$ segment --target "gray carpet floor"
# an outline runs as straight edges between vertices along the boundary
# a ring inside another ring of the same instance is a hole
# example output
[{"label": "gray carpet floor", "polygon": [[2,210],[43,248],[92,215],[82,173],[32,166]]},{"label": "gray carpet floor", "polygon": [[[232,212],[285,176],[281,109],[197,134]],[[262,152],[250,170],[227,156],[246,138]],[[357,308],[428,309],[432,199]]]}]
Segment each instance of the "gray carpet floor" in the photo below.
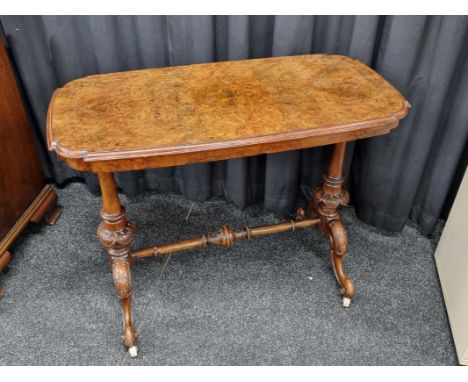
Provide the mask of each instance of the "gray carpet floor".
[{"label": "gray carpet floor", "polygon": [[[455,365],[457,360],[433,258],[436,243],[420,234],[415,226],[407,225],[401,233],[390,234],[366,225],[357,219],[352,208],[343,208],[342,217],[348,229],[350,252],[344,267],[357,286],[357,294],[349,309],[342,308],[340,293],[329,262],[328,244],[315,229],[239,242],[232,249],[214,248],[174,254],[164,272],[160,258],[140,260],[133,269],[134,316],[140,352],[138,359],[130,359],[121,342],[121,310],[114,289],[106,258],[94,234],[99,221],[100,199],[90,194],[82,183],[74,183],[58,191],[63,213],[55,226],[31,225],[12,247],[13,257],[8,272],[0,277],[6,295],[0,303],[0,365]],[[160,244],[213,231],[225,223],[236,228],[247,224],[253,226],[278,222],[278,218],[256,205],[242,211],[221,200],[193,204],[180,196],[149,193],[131,199],[123,198],[129,217],[138,225],[135,246]]]}]

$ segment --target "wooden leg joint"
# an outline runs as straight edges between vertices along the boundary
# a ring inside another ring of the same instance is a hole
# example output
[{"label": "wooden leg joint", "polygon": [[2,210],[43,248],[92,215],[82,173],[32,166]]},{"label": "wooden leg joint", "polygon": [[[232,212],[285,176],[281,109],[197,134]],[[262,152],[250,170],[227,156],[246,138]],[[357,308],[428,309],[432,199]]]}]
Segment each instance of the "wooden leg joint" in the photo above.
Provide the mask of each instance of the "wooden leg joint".
[{"label": "wooden leg joint", "polygon": [[314,211],[317,216],[321,219],[322,223],[321,227],[326,225],[330,222],[334,220],[339,219],[339,214],[338,212],[340,207],[348,205],[349,201],[349,195],[347,191],[343,190],[339,190],[337,193],[333,194],[327,192],[325,186],[320,186],[322,187],[317,187],[314,191],[313,198],[310,204],[310,209]]},{"label": "wooden leg joint", "polygon": [[112,256],[118,256],[122,253],[121,249],[129,248],[134,236],[136,230],[135,226],[131,222],[127,221],[123,206],[121,212],[114,214],[108,214],[101,210],[101,215],[102,221],[97,229],[97,235],[102,244]]}]

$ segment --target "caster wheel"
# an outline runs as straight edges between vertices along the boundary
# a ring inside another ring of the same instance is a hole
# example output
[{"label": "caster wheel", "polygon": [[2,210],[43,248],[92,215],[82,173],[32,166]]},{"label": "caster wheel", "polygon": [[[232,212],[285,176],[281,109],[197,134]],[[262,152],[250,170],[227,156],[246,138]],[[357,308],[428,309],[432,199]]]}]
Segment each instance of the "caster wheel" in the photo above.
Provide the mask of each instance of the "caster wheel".
[{"label": "caster wheel", "polygon": [[128,351],[131,357],[133,358],[137,357],[138,353],[138,349],[137,346],[133,346],[129,348]]},{"label": "caster wheel", "polygon": [[344,297],[343,298],[343,307],[348,308],[350,306],[351,300],[350,298]]}]

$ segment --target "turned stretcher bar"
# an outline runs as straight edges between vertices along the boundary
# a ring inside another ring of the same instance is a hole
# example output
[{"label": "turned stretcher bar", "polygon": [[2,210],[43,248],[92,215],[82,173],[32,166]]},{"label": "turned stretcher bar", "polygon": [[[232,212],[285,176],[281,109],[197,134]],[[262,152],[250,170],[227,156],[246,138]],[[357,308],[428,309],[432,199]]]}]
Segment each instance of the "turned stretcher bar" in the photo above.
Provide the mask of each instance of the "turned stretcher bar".
[{"label": "turned stretcher bar", "polygon": [[152,246],[133,251],[131,255],[133,259],[164,255],[175,252],[206,247],[214,245],[225,247],[232,247],[237,240],[247,240],[254,237],[263,236],[279,233],[293,231],[299,228],[303,229],[320,224],[320,219],[304,217],[305,213],[302,209],[298,209],[297,218],[286,222],[270,225],[255,227],[250,228],[246,226],[238,230],[235,230],[227,226],[221,227],[218,231],[204,235],[195,238],[187,239],[161,246]]}]

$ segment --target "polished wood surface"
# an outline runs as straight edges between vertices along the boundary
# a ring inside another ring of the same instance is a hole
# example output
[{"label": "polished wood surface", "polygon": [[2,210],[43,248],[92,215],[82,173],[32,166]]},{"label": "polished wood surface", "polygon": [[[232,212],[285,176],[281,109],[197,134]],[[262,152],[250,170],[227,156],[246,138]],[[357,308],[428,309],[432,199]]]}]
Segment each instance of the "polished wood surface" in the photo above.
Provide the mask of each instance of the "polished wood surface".
[{"label": "polished wood surface", "polygon": [[44,219],[46,223],[51,225],[55,224],[61,213],[61,209],[57,204],[58,200],[56,192],[50,185],[46,184],[39,192],[32,202],[25,209],[16,221],[15,221],[7,232],[0,241],[0,255],[6,251],[29,223],[29,222],[38,223]]},{"label": "polished wood surface", "polygon": [[2,239],[37,196],[45,184],[45,178],[40,163],[27,118],[8,57],[6,49],[0,39],[0,151],[2,157],[0,161],[0,240]]},{"label": "polished wood surface", "polygon": [[[343,259],[349,250],[346,230],[340,218],[339,209],[348,203],[349,197],[343,187],[344,181],[343,170],[347,141],[387,133],[408,113],[409,104],[400,93],[379,75],[360,62],[342,56],[320,55],[285,57],[205,64],[93,76],[74,81],[56,91],[48,110],[48,147],[73,168],[92,171],[98,174],[102,195],[101,222],[97,229],[97,235],[105,249],[111,266],[115,287],[123,309],[123,340],[132,357],[137,355],[136,336],[131,309],[132,293],[131,268],[134,260],[163,255],[163,268],[172,253],[213,245],[231,247],[236,241],[317,226],[329,241],[332,266],[343,296],[343,305],[347,308],[355,294],[355,286],[343,270]],[[335,143],[328,168],[320,186],[316,188],[307,210],[298,209],[295,219],[273,225],[235,230],[226,226],[213,233],[164,245],[155,245],[139,249],[131,249],[136,227],[128,219],[119,198],[113,172],[209,161],[323,145]]]},{"label": "polished wood surface", "polygon": [[296,219],[292,219],[287,222],[265,226],[251,227],[246,226],[239,230],[232,229],[231,227],[225,226],[221,227],[218,231],[192,239],[188,239],[166,245],[149,247],[138,250],[132,252],[131,256],[134,258],[140,258],[170,254],[175,252],[184,251],[197,248],[202,248],[210,246],[219,246],[228,248],[233,246],[237,240],[247,240],[252,238],[270,235],[278,233],[293,231],[297,229],[303,229],[311,227],[320,223],[320,219],[314,219],[306,217],[305,213],[302,209],[298,209]]},{"label": "polished wood surface", "polygon": [[27,117],[17,85],[14,73],[5,46],[0,38],[0,151],[1,155],[0,166],[0,271],[6,266],[10,258],[9,247],[30,221],[38,222],[44,218],[53,225],[61,210],[57,208],[57,196],[54,190],[46,182]]},{"label": "polished wood surface", "polygon": [[342,293],[344,298],[343,303],[346,308],[349,304],[355,293],[355,288],[350,278],[347,277],[343,269],[342,259],[348,252],[348,242],[346,230],[339,216],[339,210],[341,206],[346,206],[349,201],[349,197],[348,192],[344,190],[343,186],[344,182],[343,170],[346,147],[346,143],[339,143],[334,146],[332,156],[326,174],[323,176],[322,185],[316,188],[312,198],[309,203],[309,211],[320,219],[319,228],[330,241],[330,253],[333,269],[338,282],[342,289]]},{"label": "polished wood surface", "polygon": [[135,231],[135,227],[126,219],[125,209],[121,206],[113,174],[109,173],[99,173],[98,175],[102,192],[102,201],[103,207],[101,213],[101,217],[102,221],[97,229],[97,235],[101,243],[105,247],[110,264],[113,276],[115,288],[120,299],[123,311],[123,340],[126,347],[130,349],[136,349],[136,336],[132,318],[131,301],[132,286],[130,269],[131,265],[130,247]]},{"label": "polished wood surface", "polygon": [[89,76],[69,83],[55,92],[49,108],[47,128],[49,148],[53,150],[72,167],[82,170],[103,171],[116,171],[168,166],[304,148],[372,136],[385,133],[397,125],[399,120],[406,115],[409,105],[402,95],[380,75],[362,63],[344,56],[320,54],[224,62],[142,70]]}]

